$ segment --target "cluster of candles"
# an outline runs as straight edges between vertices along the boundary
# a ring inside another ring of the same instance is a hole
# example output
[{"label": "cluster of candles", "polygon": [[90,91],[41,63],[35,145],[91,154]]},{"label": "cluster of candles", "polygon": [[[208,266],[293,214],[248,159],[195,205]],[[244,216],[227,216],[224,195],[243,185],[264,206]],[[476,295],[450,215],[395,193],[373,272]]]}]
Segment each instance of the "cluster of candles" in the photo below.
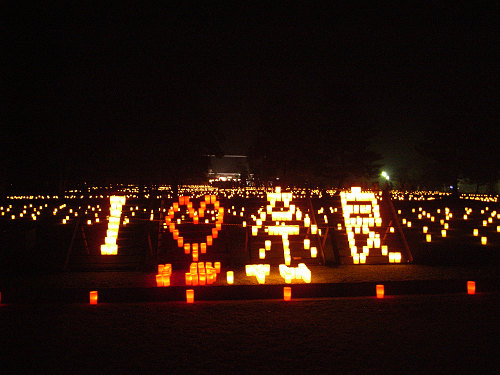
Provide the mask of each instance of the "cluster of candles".
[{"label": "cluster of candles", "polygon": [[306,283],[311,283],[311,272],[305,264],[306,263],[299,263],[298,267],[290,267],[284,264],[280,264],[279,267],[280,276],[284,279],[286,284],[292,283],[293,280],[302,280]]},{"label": "cluster of candles", "polygon": [[212,262],[196,262],[191,263],[189,272],[185,273],[185,284],[189,286],[205,285],[209,285],[213,284],[217,280],[217,276],[221,270],[221,266],[220,262],[215,262],[212,267]]},{"label": "cluster of candles", "polygon": [[259,284],[265,284],[265,280],[266,276],[269,276],[270,272],[270,265],[268,264],[250,264],[252,265],[247,265],[245,266],[246,276],[254,276],[256,277]]},{"label": "cluster of candles", "polygon": [[156,282],[158,287],[166,287],[170,286],[170,280],[172,273],[172,265],[170,264],[159,264],[158,267],[158,273],[156,276]]}]

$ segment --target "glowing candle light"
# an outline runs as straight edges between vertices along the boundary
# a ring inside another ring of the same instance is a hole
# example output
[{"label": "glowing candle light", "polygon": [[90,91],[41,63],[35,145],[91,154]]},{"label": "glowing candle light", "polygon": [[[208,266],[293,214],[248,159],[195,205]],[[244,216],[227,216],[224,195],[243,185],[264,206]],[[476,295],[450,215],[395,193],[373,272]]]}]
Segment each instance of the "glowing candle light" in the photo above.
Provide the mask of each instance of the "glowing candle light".
[{"label": "glowing candle light", "polygon": [[205,243],[201,243],[200,246],[200,252],[203,254],[205,254],[207,249],[207,244]]},{"label": "glowing candle light", "polygon": [[98,300],[98,292],[96,291],[90,291],[89,296],[89,301],[91,305],[96,305]]},{"label": "glowing candle light", "polygon": [[291,287],[284,287],[283,290],[283,297],[284,301],[290,301],[291,299]]},{"label": "glowing candle light", "polygon": [[478,236],[479,232],[478,234],[478,229],[476,228],[474,229],[473,230],[473,236]]},{"label": "glowing candle light", "polygon": [[444,230],[441,230],[441,234],[443,238],[447,236],[447,234],[446,229],[442,229]]},{"label": "glowing candle light", "polygon": [[431,242],[432,238],[431,239],[431,234],[426,234],[426,242]]},{"label": "glowing candle light", "polygon": [[234,271],[227,271],[226,275],[226,279],[228,284],[231,285],[234,283]]},{"label": "glowing candle light", "polygon": [[380,299],[384,298],[384,293],[385,293],[384,289],[384,285],[380,284],[379,284],[377,285],[376,286],[376,296],[379,300]]},{"label": "glowing candle light", "polygon": [[207,234],[206,239],[207,246],[212,246],[213,242],[212,236],[208,235]]},{"label": "glowing candle light", "polygon": [[191,244],[187,243],[185,244],[184,245],[184,250],[185,254],[190,254],[190,245]]},{"label": "glowing candle light", "polygon": [[310,249],[310,239],[304,239],[304,249],[306,250]]},{"label": "glowing candle light", "polygon": [[469,295],[473,295],[475,294],[476,288],[475,281],[467,281],[467,292]]},{"label": "glowing candle light", "polygon": [[189,303],[194,303],[194,290],[192,289],[187,289],[186,292],[186,302]]},{"label": "glowing candle light", "polygon": [[164,286],[165,287],[170,286],[170,276],[167,274],[163,274],[162,277],[162,286]]},{"label": "glowing candle light", "polygon": [[187,286],[188,286],[192,285],[192,274],[190,272],[186,272],[185,275],[185,282]]},{"label": "glowing candle light", "polygon": [[481,239],[481,243],[482,245],[486,245],[487,243],[487,238],[486,236],[482,236]]},{"label": "glowing candle light", "polygon": [[310,219],[307,215],[304,219],[304,227],[309,227],[310,225]]},{"label": "glowing candle light", "polygon": [[311,258],[316,258],[317,256],[317,248],[315,247],[311,247]]},{"label": "glowing candle light", "polygon": [[271,242],[270,240],[266,240],[265,243],[265,250],[269,250],[267,251],[271,250]]},{"label": "glowing candle light", "polygon": [[265,259],[265,257],[266,249],[264,248],[259,248],[259,259]]},{"label": "glowing candle light", "polygon": [[162,287],[163,285],[163,278],[161,274],[157,274],[156,277],[157,288],[158,287]]},{"label": "glowing candle light", "polygon": [[381,248],[381,252],[383,256],[387,256],[388,254],[388,246],[386,245],[382,245]]},{"label": "glowing candle light", "polygon": [[[218,232],[217,228],[212,228],[212,237],[215,238],[213,239],[218,238]],[[207,242],[208,244],[208,241]]]},{"label": "glowing candle light", "polygon": [[178,237],[177,241],[178,247],[181,247],[182,248],[184,244],[183,243],[183,237]]}]

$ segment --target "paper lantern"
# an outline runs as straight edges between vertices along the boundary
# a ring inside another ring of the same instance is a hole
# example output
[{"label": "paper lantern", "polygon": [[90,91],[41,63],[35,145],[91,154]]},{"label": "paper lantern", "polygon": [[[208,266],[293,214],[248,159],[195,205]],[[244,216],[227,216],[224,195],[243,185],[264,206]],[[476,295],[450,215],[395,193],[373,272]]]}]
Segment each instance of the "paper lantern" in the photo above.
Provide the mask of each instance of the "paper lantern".
[{"label": "paper lantern", "polygon": [[387,256],[388,254],[388,246],[386,245],[382,245],[381,248],[381,252],[382,256]]},{"label": "paper lantern", "polygon": [[178,247],[183,247],[184,243],[183,245],[183,237],[178,237],[177,241],[178,245]]},{"label": "paper lantern", "polygon": [[[212,236],[214,239],[218,237],[218,230],[216,228],[212,228]],[[208,241],[207,242],[208,244]]]},{"label": "paper lantern", "polygon": [[311,258],[316,258],[317,256],[317,248],[315,247],[311,247]]},{"label": "paper lantern", "polygon": [[478,234],[478,229],[473,229],[473,236],[478,236],[479,232]]},{"label": "paper lantern", "polygon": [[265,250],[269,250],[267,251],[271,250],[271,242],[270,240],[266,240],[265,243]]},{"label": "paper lantern", "polygon": [[265,255],[266,249],[264,248],[259,248],[259,259],[265,259]]},{"label": "paper lantern", "polygon": [[186,272],[188,273],[185,273],[185,281],[186,285],[192,285],[192,274],[190,272]]},{"label": "paper lantern", "polygon": [[157,274],[156,277],[156,281],[157,287],[159,287],[163,286],[163,278],[161,274]]},{"label": "paper lantern", "polygon": [[228,284],[231,285],[234,283],[234,271],[227,271],[226,275],[226,279]]},{"label": "paper lantern", "polygon": [[310,239],[304,239],[304,249],[306,250],[310,249]]},{"label": "paper lantern", "polygon": [[197,272],[191,272],[191,284],[192,286],[196,286],[199,285],[199,281],[198,274]]},{"label": "paper lantern", "polygon": [[185,244],[184,245],[184,250],[185,254],[190,254],[190,245],[191,244],[187,243]]},{"label": "paper lantern", "polygon": [[443,238],[447,236],[447,234],[446,229],[442,229],[441,232],[441,234]]},{"label": "paper lantern", "polygon": [[426,234],[426,242],[431,242],[432,238],[431,239],[431,234]]},{"label": "paper lantern", "polygon": [[315,235],[316,233],[317,235],[317,229],[318,231],[317,225],[311,225],[311,234]]},{"label": "paper lantern", "polygon": [[284,287],[283,290],[283,297],[284,301],[290,301],[291,299],[291,287]]},{"label": "paper lantern", "polygon": [[189,303],[193,303],[194,301],[194,290],[192,289],[187,289],[186,292],[186,302]]},{"label": "paper lantern", "polygon": [[467,281],[467,292],[469,295],[473,295],[475,294],[476,288],[475,281]]},{"label": "paper lantern", "polygon": [[221,264],[220,262],[216,262],[215,261],[214,266],[216,273],[220,273],[221,269]]},{"label": "paper lantern", "polygon": [[207,244],[205,243],[201,243],[200,246],[200,252],[203,254],[205,254],[207,249]]},{"label": "paper lantern", "polygon": [[309,227],[310,225],[310,219],[307,215],[304,219],[304,227]]},{"label": "paper lantern", "polygon": [[170,275],[164,273],[163,275],[162,273],[162,286],[166,287],[170,286]]},{"label": "paper lantern", "polygon": [[96,291],[90,291],[89,294],[89,303],[92,305],[96,305],[98,300],[98,292]]},{"label": "paper lantern", "polygon": [[212,236],[208,235],[207,234],[206,239],[207,246],[212,246],[213,244],[213,240]]},{"label": "paper lantern", "polygon": [[380,284],[376,285],[376,296],[379,300],[380,299],[384,298],[384,285]]},{"label": "paper lantern", "polygon": [[482,236],[481,239],[481,243],[482,245],[486,245],[487,243],[487,238],[486,236]]}]

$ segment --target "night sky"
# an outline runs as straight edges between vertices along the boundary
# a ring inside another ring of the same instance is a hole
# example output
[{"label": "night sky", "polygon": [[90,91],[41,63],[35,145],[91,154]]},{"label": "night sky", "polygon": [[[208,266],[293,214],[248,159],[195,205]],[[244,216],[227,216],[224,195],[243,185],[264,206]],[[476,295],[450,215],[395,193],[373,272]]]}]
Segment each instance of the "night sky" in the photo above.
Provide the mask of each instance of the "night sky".
[{"label": "night sky", "polygon": [[202,113],[200,126],[218,127],[224,136],[223,151],[227,154],[246,153],[254,130],[258,127],[262,112],[278,101],[314,100],[319,97],[338,98],[344,94],[356,97],[360,112],[380,131],[373,148],[384,156],[383,165],[389,170],[410,166],[420,162],[414,148],[424,132],[443,121],[455,126],[498,127],[498,27],[494,9],[475,4],[465,7],[457,2],[444,6],[428,3],[406,9],[402,5],[342,8],[335,5],[320,7],[304,2],[290,6],[224,6],[220,3],[201,6],[196,3],[153,9],[147,8],[141,3],[120,2],[109,8],[99,3],[76,6],[72,1],[68,8],[54,8],[45,4],[21,8],[10,6],[3,14],[3,45],[5,68],[2,76],[3,94],[2,166],[4,181],[23,175],[25,180],[58,174],[62,167],[83,175],[96,170],[106,171],[112,154],[121,155],[129,150],[144,160],[162,146],[162,140],[174,136],[186,115],[191,112]]}]

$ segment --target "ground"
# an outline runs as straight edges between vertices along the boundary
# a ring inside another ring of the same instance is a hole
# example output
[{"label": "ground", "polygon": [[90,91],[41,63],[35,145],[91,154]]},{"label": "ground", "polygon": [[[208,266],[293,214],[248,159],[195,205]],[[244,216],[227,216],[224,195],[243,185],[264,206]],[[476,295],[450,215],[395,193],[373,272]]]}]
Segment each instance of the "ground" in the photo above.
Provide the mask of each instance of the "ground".
[{"label": "ground", "polygon": [[495,373],[499,364],[496,340],[500,333],[497,317],[500,310],[500,293],[487,293],[475,295],[421,295],[392,297],[381,300],[372,297],[301,300],[286,302],[279,300],[200,302],[190,305],[181,302],[104,304],[93,305],[77,304],[4,305],[0,306],[2,346],[2,369],[6,373],[58,373],[240,373],[271,373],[275,374],[306,373],[371,373],[375,374],[398,373]]}]

